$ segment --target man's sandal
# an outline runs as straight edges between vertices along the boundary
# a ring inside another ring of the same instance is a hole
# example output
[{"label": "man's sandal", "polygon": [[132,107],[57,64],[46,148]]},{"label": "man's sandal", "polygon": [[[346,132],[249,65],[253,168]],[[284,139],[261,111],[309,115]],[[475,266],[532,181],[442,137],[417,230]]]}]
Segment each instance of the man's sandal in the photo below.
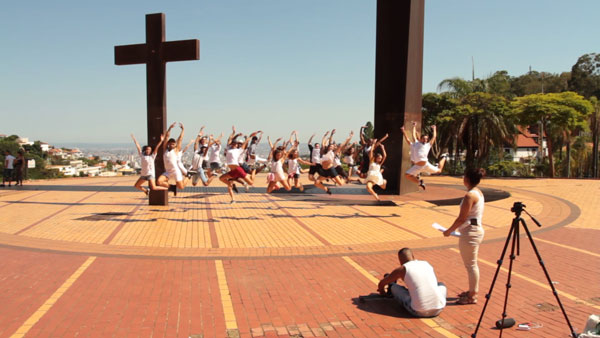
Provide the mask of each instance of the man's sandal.
[{"label": "man's sandal", "polygon": [[459,297],[459,298],[456,302],[456,304],[462,305],[477,304],[477,298],[475,297],[471,297],[467,295]]},{"label": "man's sandal", "polygon": [[469,295],[469,291],[465,291],[460,293],[456,296],[459,297],[465,297]]}]

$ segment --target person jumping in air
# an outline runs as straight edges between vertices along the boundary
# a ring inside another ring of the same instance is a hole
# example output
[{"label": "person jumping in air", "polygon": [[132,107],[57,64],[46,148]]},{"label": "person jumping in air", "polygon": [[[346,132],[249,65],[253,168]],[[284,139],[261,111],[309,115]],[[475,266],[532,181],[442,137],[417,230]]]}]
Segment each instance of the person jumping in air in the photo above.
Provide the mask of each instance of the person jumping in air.
[{"label": "person jumping in air", "polygon": [[[385,190],[386,189],[387,181],[382,177],[381,167],[385,161],[387,156],[384,146],[379,142],[375,141],[375,145],[371,147],[369,154],[369,168],[367,173],[366,182],[366,189],[377,201],[381,201],[378,195],[373,189],[374,185],[377,185],[381,188]],[[379,152],[375,153],[375,151],[378,147],[381,148],[381,153]]]},{"label": "person jumping in air", "polygon": [[148,146],[141,147],[135,138],[133,134],[130,134],[134,142],[139,154],[141,162],[141,169],[142,167],[141,175],[134,185],[135,188],[143,192],[148,196],[149,190],[143,187],[142,184],[146,181],[148,181],[149,187],[152,190],[167,190],[167,187],[157,186],[155,180],[155,167],[154,163],[157,155],[158,149],[164,141],[164,135],[161,134],[160,139],[158,143],[152,151],[152,147]]},{"label": "person jumping in air", "polygon": [[433,175],[441,173],[446,161],[445,155],[440,161],[438,166],[434,166],[428,162],[428,154],[437,137],[436,125],[431,126],[433,133],[431,140],[429,140],[429,135],[421,135],[417,141],[416,132],[416,123],[413,121],[413,132],[414,142],[410,139],[405,130],[404,125],[401,129],[405,139],[410,144],[411,161],[413,162],[413,166],[406,172],[405,176],[411,181],[418,184],[424,191],[426,187],[424,181],[420,178],[420,174],[424,173]]},{"label": "person jumping in air", "polygon": [[340,154],[342,150],[347,146],[354,134],[352,130],[347,138],[342,145],[337,145],[333,143],[333,135],[336,133],[334,128],[327,140],[327,133],[323,138],[321,151],[323,155],[321,157],[319,171],[318,170],[319,177],[315,182],[315,186],[320,189],[324,190],[327,194],[331,194],[330,189],[322,184],[322,182],[328,179],[332,179],[337,185],[341,186],[344,184],[341,177],[335,169],[335,156]]},{"label": "person jumping in air", "polygon": [[[156,185],[164,187],[173,192],[176,197],[177,189],[184,189],[187,183],[187,177],[184,176],[179,167],[178,160],[178,154],[181,150],[181,144],[184,133],[184,127],[182,123],[179,123],[181,130],[180,135],[177,140],[170,138],[167,142],[162,144],[163,150],[163,159],[165,168],[165,172],[158,177]],[[165,135],[165,140],[169,137],[171,129],[177,124],[173,123],[168,129]],[[169,185],[169,179],[172,178],[176,181],[176,185]]]},{"label": "person jumping in air", "polygon": [[237,188],[233,182],[237,180],[241,180],[249,185],[253,185],[253,182],[251,178],[240,165],[239,161],[249,142],[252,137],[256,136],[257,132],[252,133],[249,137],[242,141],[241,134],[235,134],[235,128],[233,128],[234,134],[228,139],[228,148],[226,154],[226,163],[230,170],[230,171],[220,176],[219,178],[223,183],[227,185],[228,191],[231,198],[231,203],[234,203],[233,190],[237,192]]},{"label": "person jumping in air", "polygon": [[301,164],[309,165],[310,166],[314,164],[299,157],[299,153],[297,147],[295,147],[290,150],[287,161],[288,173],[288,183],[291,187],[291,182],[293,179],[293,186],[301,191],[304,191],[304,187],[299,180],[301,172],[302,174]]},{"label": "person jumping in air", "polygon": [[286,178],[283,168],[283,163],[287,155],[286,147],[287,143],[286,141],[283,146],[277,147],[277,143],[281,140],[281,138],[277,139],[273,144],[268,136],[267,138],[271,149],[271,151],[268,159],[270,160],[269,166],[270,172],[267,177],[268,185],[267,189],[267,193],[270,193],[274,190],[279,190],[279,183],[283,186],[285,190],[290,191],[291,187]]}]

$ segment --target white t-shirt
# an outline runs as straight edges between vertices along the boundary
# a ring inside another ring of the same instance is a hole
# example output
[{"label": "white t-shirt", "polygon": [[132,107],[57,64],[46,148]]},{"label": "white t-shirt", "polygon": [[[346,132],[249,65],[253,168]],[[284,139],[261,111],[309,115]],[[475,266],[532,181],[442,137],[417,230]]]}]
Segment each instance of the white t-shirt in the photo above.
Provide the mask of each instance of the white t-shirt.
[{"label": "white t-shirt", "polygon": [[311,153],[311,162],[314,163],[320,163],[321,160],[320,155],[320,148],[313,148],[312,152]]},{"label": "white t-shirt", "polygon": [[414,142],[410,144],[410,160],[414,163],[418,162],[416,155],[417,151],[415,146],[420,142]]},{"label": "white t-shirt", "polygon": [[228,149],[226,153],[226,164],[229,165],[239,165],[239,160],[244,150],[240,148],[231,148],[233,149]]},{"label": "white t-shirt", "polygon": [[321,157],[321,163],[324,162],[328,161],[332,163],[333,165],[335,157],[335,153],[331,150]]},{"label": "white t-shirt", "polygon": [[414,142],[414,146],[411,147],[414,152],[414,157],[413,161],[415,162],[428,161],[428,154],[431,148],[431,144],[429,142],[424,144],[420,142]]},{"label": "white t-shirt", "polygon": [[212,145],[207,153],[209,153],[209,162],[212,163],[214,162],[219,163],[221,162],[220,157],[221,145],[216,143]]},{"label": "white t-shirt", "polygon": [[246,162],[245,160],[247,155],[247,150],[245,149],[243,149],[240,155],[238,160],[239,164],[242,164]]},{"label": "white t-shirt", "polygon": [[172,171],[178,169],[178,154],[176,150],[174,149],[170,151],[166,149],[165,150],[163,156],[164,165],[167,172]]},{"label": "white t-shirt", "polygon": [[141,163],[141,176],[155,176],[155,168],[154,164],[155,162],[156,154],[146,155],[140,153]]},{"label": "white t-shirt", "polygon": [[6,169],[14,169],[13,162],[14,164],[15,157],[9,154],[10,155],[5,156],[6,164]]},{"label": "white t-shirt", "polygon": [[439,287],[438,282],[433,269],[431,265],[425,261],[413,260],[403,264],[406,270],[404,281],[411,297],[411,308],[416,311],[425,311],[444,308],[446,304],[446,300]]},{"label": "white t-shirt", "polygon": [[256,155],[256,151],[257,145],[258,144],[254,143],[248,146],[246,154],[246,157],[248,164],[252,165],[255,164],[256,160],[256,158],[252,158],[252,156]]},{"label": "white t-shirt", "polygon": [[337,168],[337,166],[341,166],[341,164],[342,164],[340,159],[339,156],[336,155],[334,159],[334,163],[336,164],[334,164]]},{"label": "white t-shirt", "polygon": [[203,156],[197,152],[195,152],[193,156],[192,163],[192,168],[193,170],[197,170],[200,168],[202,168],[202,164],[204,161],[204,156]]},{"label": "white t-shirt", "polygon": [[289,175],[298,174],[300,174],[300,166],[297,160],[298,159],[288,159],[287,162],[288,169],[287,171]]}]

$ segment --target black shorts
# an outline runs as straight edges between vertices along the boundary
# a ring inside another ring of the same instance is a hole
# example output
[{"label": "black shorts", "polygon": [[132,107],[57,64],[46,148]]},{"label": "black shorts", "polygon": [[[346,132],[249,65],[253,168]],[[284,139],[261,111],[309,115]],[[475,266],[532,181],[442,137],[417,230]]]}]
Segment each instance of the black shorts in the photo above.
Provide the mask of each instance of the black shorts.
[{"label": "black shorts", "polygon": [[218,162],[211,162],[210,165],[210,169],[214,171],[219,170],[221,166],[222,165]]},{"label": "black shorts", "polygon": [[366,174],[368,172],[369,164],[368,162],[362,162],[360,168],[360,173],[362,174]]},{"label": "black shorts", "polygon": [[338,174],[335,169],[335,168],[324,169],[321,167],[320,167],[318,172],[319,174],[319,176],[329,178],[334,178],[339,175]]},{"label": "black shorts", "polygon": [[5,168],[3,172],[3,175],[5,179],[12,179],[13,175],[13,169],[11,169]]},{"label": "black shorts", "polygon": [[311,165],[309,169],[309,175],[314,175],[314,174],[319,172],[319,168],[321,167],[320,164],[314,164],[316,165]]},{"label": "black shorts", "polygon": [[336,168],[335,166],[335,171],[336,171],[338,175],[342,176],[344,178],[348,178],[348,176],[346,172],[345,171],[342,166],[337,166]]},{"label": "black shorts", "polygon": [[207,161],[203,161],[202,164],[202,169],[208,169],[210,165]]}]

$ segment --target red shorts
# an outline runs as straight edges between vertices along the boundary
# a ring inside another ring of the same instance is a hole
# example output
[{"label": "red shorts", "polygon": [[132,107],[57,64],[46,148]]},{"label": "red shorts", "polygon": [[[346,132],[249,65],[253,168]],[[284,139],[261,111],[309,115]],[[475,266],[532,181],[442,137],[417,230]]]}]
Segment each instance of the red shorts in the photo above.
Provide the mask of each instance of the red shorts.
[{"label": "red shorts", "polygon": [[231,178],[235,179],[240,178],[245,178],[247,174],[246,173],[242,167],[238,166],[234,169],[230,170],[229,175],[230,173]]}]

